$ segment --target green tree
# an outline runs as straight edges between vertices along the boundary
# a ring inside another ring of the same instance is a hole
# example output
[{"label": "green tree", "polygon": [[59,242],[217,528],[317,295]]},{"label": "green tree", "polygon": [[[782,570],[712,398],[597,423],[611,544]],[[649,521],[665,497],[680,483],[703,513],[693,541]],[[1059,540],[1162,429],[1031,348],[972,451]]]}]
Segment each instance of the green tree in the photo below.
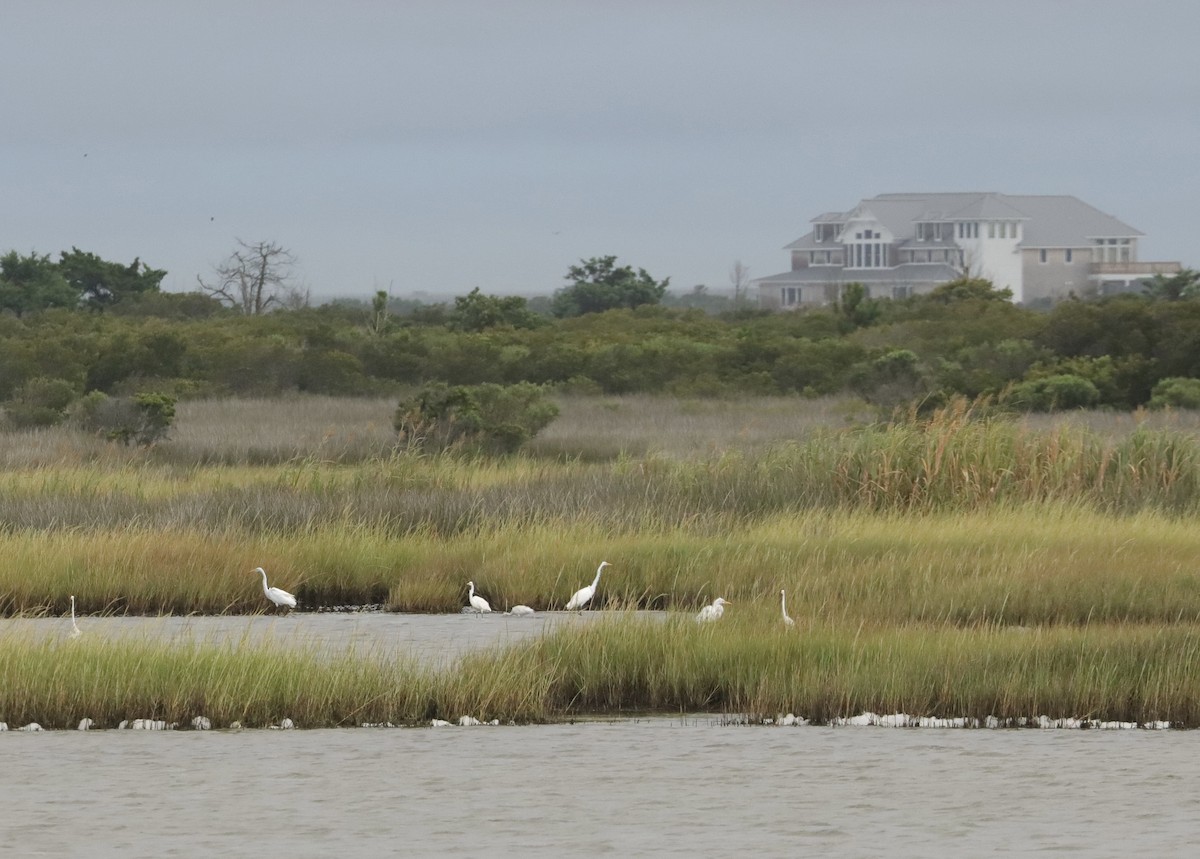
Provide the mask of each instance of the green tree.
[{"label": "green tree", "polygon": [[929,385],[922,370],[918,356],[910,350],[894,349],[856,366],[852,373],[851,386],[869,403],[885,408],[890,408],[920,400],[929,393]]},{"label": "green tree", "polygon": [[520,329],[532,329],[543,323],[543,317],[529,310],[525,298],[518,296],[500,296],[484,295],[477,286],[466,296],[457,297],[449,318],[448,326],[455,330],[469,332],[480,332],[490,328],[509,327]]},{"label": "green tree", "polygon": [[555,292],[552,301],[552,313],[560,318],[577,316],[620,308],[633,308],[643,305],[661,303],[669,283],[669,278],[657,282],[641,267],[636,272],[629,266],[616,267],[616,256],[604,256],[582,260],[580,265],[571,266],[565,279],[572,284]]},{"label": "green tree", "polygon": [[1200,379],[1175,377],[1169,377],[1161,380],[1154,386],[1148,408],[1155,409],[1172,408],[1194,410],[1200,410]]},{"label": "green tree", "polygon": [[128,398],[114,398],[96,390],[80,400],[74,415],[74,422],[79,428],[128,445],[135,443],[148,447],[165,438],[175,416],[175,398],[167,394],[151,392],[140,393]]},{"label": "green tree", "polygon": [[393,424],[405,442],[416,446],[439,449],[461,446],[472,447],[484,453],[509,453],[516,450],[552,421],[558,414],[558,407],[547,399],[543,388],[529,383],[506,386],[494,384],[467,386],[450,386],[439,382],[426,385],[414,396],[398,403]]},{"label": "green tree", "polygon": [[1096,405],[1100,398],[1100,392],[1090,380],[1071,374],[1059,374],[1022,382],[1012,388],[1007,399],[1010,404],[1018,408],[1038,412],[1045,412],[1085,408]]},{"label": "green tree", "polygon": [[102,310],[131,296],[158,291],[167,271],[149,268],[137,258],[129,265],[105,261],[95,254],[81,251],[73,246],[71,251],[60,253],[59,271],[87,305],[96,310]]},{"label": "green tree", "polygon": [[866,327],[872,325],[879,319],[881,312],[880,301],[868,298],[867,288],[861,283],[853,282],[846,285],[842,288],[837,306],[838,312],[855,328]]},{"label": "green tree", "polygon": [[386,291],[377,290],[372,299],[371,306],[366,326],[367,332],[374,337],[380,337],[389,331],[391,327],[390,314],[388,307],[388,295]]},{"label": "green tree", "polygon": [[80,295],[66,280],[58,267],[47,255],[38,256],[35,252],[23,257],[14,250],[0,257],[0,311],[8,311],[19,317],[27,313],[36,312],[54,307],[71,308],[78,306]]},{"label": "green tree", "polygon": [[1011,302],[1013,294],[1010,289],[996,289],[990,280],[963,276],[936,287],[925,296],[926,301],[947,304],[969,300],[1000,301]]},{"label": "green tree", "polygon": [[29,380],[15,393],[13,399],[7,404],[5,411],[11,423],[18,427],[52,426],[62,422],[70,405],[77,398],[77,392],[74,386],[66,380],[38,377]]},{"label": "green tree", "polygon": [[1184,269],[1169,277],[1162,274],[1157,274],[1144,284],[1144,292],[1153,299],[1165,301],[1176,301],[1194,298],[1200,298],[1200,271],[1189,269]]}]

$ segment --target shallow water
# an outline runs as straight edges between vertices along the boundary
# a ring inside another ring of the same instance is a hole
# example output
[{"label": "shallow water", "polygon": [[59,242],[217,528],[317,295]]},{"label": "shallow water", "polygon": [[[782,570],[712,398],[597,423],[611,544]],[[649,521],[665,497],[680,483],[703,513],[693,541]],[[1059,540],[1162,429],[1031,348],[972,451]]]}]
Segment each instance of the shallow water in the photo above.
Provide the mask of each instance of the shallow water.
[{"label": "shallow water", "polygon": [[1190,856],[1199,837],[1192,789],[1200,772],[1200,733],[720,726],[715,720],[690,718],[556,726],[219,732],[65,732],[1,735],[0,855],[65,857],[282,856],[296,857],[463,856],[708,856],[727,855],[885,857],[1070,855],[1083,857]]},{"label": "shallow water", "polygon": [[[523,617],[494,612],[490,614],[412,614],[381,612],[295,613],[284,615],[121,617],[82,617],[77,621],[85,636],[111,638],[134,637],[183,642],[194,641],[226,642],[272,640],[296,646],[311,647],[330,653],[352,649],[357,653],[390,656],[408,655],[433,665],[448,662],[465,653],[531,638],[565,623],[591,623],[604,616],[607,612],[543,612]],[[70,618],[0,618],[0,642],[7,635],[25,639],[49,636],[65,637],[71,632]],[[640,616],[666,617],[663,612],[636,612]]]}]

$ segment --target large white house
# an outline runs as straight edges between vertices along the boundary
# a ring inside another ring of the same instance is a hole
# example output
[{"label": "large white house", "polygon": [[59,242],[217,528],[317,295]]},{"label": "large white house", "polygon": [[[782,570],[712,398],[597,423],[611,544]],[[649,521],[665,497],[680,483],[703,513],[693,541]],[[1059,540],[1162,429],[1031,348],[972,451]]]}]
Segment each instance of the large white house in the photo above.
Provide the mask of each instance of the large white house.
[{"label": "large white house", "polygon": [[872,298],[900,298],[931,291],[935,286],[965,275],[988,279],[998,288],[1012,289],[1014,302],[1049,303],[1068,296],[1103,294],[1140,288],[1140,282],[1158,273],[1171,274],[1181,270],[1178,262],[1138,262],[1139,231],[1072,196],[965,193],[887,194],[863,200],[850,211],[825,213],[811,220],[813,230],[785,247],[791,252],[791,271],[754,280],[762,308],[791,309],[834,301],[845,283],[862,283]]}]

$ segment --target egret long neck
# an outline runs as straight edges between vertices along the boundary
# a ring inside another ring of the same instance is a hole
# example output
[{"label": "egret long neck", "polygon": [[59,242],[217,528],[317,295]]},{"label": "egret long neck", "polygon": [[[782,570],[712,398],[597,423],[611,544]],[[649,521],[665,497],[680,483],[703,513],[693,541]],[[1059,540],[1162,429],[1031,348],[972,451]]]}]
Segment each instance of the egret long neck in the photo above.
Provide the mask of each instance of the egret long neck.
[{"label": "egret long neck", "polygon": [[602,565],[597,571],[596,575],[592,584],[592,588],[594,589],[597,587],[600,580],[603,569]]},{"label": "egret long neck", "polygon": [[268,593],[268,585],[265,570],[261,569],[259,571],[261,572],[262,578],[264,593]]}]

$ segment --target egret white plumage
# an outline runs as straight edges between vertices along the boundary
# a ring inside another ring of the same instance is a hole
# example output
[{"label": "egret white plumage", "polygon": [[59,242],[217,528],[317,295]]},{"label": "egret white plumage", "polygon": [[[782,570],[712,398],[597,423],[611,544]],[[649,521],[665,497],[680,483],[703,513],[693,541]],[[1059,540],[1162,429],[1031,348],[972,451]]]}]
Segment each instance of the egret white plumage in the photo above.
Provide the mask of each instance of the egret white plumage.
[{"label": "egret white plumage", "polygon": [[718,598],[710,605],[704,606],[698,614],[696,618],[697,622],[717,621],[723,615],[724,607],[729,602],[722,598]]},{"label": "egret white plumage", "polygon": [[264,594],[269,601],[273,603],[277,610],[282,607],[288,609],[294,609],[297,604],[296,598],[292,594],[277,587],[269,587],[267,581],[265,570],[261,567],[257,567],[252,572],[261,574],[262,578]]},{"label": "egret white plumage", "polygon": [[492,611],[489,602],[481,596],[475,594],[475,587],[473,582],[468,582],[469,590],[469,602],[471,606],[478,615],[483,613]]},{"label": "egret white plumage", "polygon": [[593,597],[596,591],[603,569],[610,564],[603,560],[598,566],[595,577],[591,585],[583,587],[575,592],[566,605],[566,610],[581,610]]},{"label": "egret white plumage", "polygon": [[509,614],[516,616],[525,616],[532,615],[535,613],[534,609],[526,605],[515,605],[510,609]]},{"label": "egret white plumage", "polygon": [[71,638],[78,638],[82,633],[76,622],[75,609],[75,595],[70,595],[71,609],[72,630],[70,634],[69,634]]},{"label": "egret white plumage", "polygon": [[794,626],[794,620],[787,614],[786,607],[786,599],[785,592],[782,588],[780,592],[781,596],[781,608],[784,624],[789,627]]}]

